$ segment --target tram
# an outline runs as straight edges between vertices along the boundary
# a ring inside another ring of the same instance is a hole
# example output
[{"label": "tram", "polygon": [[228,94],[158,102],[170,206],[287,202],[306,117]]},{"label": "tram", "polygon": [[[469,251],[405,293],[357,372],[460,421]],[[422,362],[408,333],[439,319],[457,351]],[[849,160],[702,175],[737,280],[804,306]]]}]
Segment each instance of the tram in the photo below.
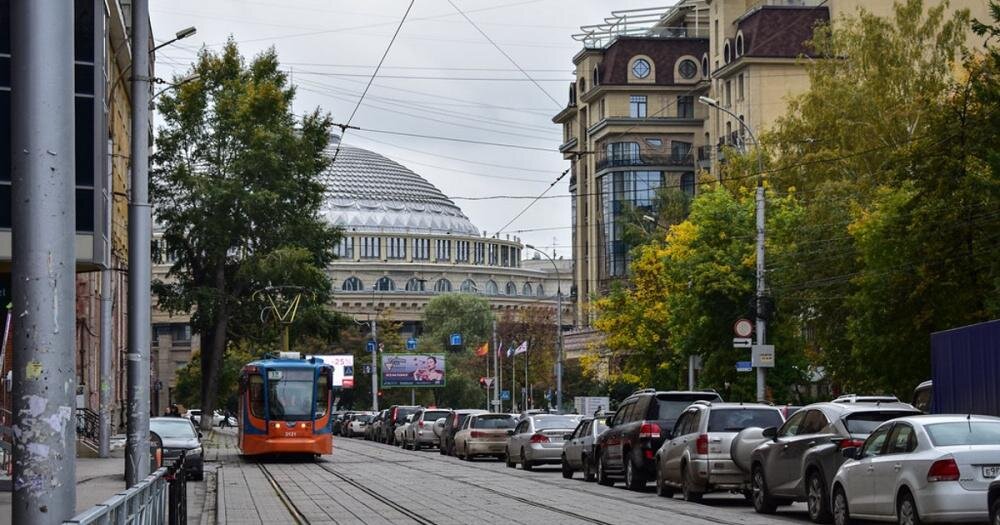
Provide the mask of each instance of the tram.
[{"label": "tram", "polygon": [[239,381],[238,448],[243,455],[280,454],[308,454],[319,455],[332,453],[332,404],[331,388],[333,376],[333,367],[316,358],[304,359],[275,358],[255,361],[243,366]]}]

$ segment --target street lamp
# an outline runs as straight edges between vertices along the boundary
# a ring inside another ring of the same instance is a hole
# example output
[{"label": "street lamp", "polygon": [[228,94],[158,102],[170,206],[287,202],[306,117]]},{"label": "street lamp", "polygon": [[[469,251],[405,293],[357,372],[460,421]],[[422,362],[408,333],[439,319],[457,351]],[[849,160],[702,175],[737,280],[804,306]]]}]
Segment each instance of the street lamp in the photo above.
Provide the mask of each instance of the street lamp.
[{"label": "street lamp", "polygon": [[[700,96],[699,101],[704,104],[726,113],[734,118],[747,132],[757,149],[757,160],[758,168],[756,176],[757,185],[755,199],[756,209],[756,343],[759,347],[765,344],[765,337],[766,323],[763,317],[765,286],[765,269],[764,265],[765,253],[765,192],[763,184],[763,159],[760,144],[750,127],[733,112],[720,106],[717,100],[704,96]],[[757,401],[764,401],[766,376],[764,367],[756,367],[756,379]],[[746,154],[745,144],[743,149]]]},{"label": "street lamp", "polygon": [[195,26],[191,26],[180,30],[175,33],[175,37],[158,45],[153,48],[151,52],[154,52],[177,41],[184,39],[196,34],[197,30]]},{"label": "street lamp", "polygon": [[556,272],[557,284],[557,351],[556,374],[556,405],[558,410],[562,410],[563,396],[562,387],[563,365],[562,323],[561,318],[562,307],[561,276],[558,267],[554,259],[545,252],[536,248],[529,243],[524,246],[547,258],[552,264]]}]

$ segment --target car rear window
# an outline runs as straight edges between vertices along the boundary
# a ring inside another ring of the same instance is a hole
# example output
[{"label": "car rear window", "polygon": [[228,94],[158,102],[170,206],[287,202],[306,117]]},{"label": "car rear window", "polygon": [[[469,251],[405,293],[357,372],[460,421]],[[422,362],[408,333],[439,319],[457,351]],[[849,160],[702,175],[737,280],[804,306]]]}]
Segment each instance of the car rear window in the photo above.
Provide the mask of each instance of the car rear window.
[{"label": "car rear window", "polygon": [[406,417],[415,413],[419,410],[419,408],[413,407],[409,408],[399,407],[396,414],[396,421],[405,421]]},{"label": "car rear window", "polygon": [[450,413],[447,411],[428,411],[423,414],[424,421],[429,422],[433,422],[438,419],[446,417]]},{"label": "car rear window", "polygon": [[535,417],[535,430],[560,429],[572,429],[576,427],[579,422],[579,417],[565,416],[547,416],[543,417]]},{"label": "car rear window", "polygon": [[708,432],[738,432],[746,428],[754,427],[765,428],[780,426],[783,422],[779,410],[760,408],[734,408],[732,409],[715,409],[711,410],[708,422]]},{"label": "car rear window", "polygon": [[675,421],[685,409],[695,401],[702,400],[717,402],[722,400],[717,394],[711,393],[697,394],[660,394],[656,396],[655,412],[652,418],[660,420]]},{"label": "car rear window", "polygon": [[849,433],[854,434],[870,434],[883,422],[900,417],[908,416],[917,414],[917,412],[903,411],[866,411],[852,414],[844,418],[844,423]]},{"label": "car rear window", "polygon": [[474,428],[485,429],[510,429],[514,428],[516,423],[514,418],[512,416],[496,415],[489,415],[485,416],[478,416],[473,422],[471,426]]},{"label": "car rear window", "polygon": [[936,446],[975,445],[1000,445],[1000,422],[963,422],[938,423],[926,425],[926,430],[932,442]]}]

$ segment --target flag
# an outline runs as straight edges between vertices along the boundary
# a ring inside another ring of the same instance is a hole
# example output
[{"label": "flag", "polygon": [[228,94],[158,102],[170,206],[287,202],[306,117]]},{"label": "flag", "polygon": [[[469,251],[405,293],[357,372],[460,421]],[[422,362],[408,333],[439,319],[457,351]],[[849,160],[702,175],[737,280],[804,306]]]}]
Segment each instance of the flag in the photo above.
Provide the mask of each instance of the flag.
[{"label": "flag", "polygon": [[475,351],[475,355],[481,357],[488,355],[489,351],[489,346],[488,341],[479,346]]},{"label": "flag", "polygon": [[508,349],[506,354],[508,358],[512,357],[514,355],[515,347],[513,346],[513,342],[512,342]]},{"label": "flag", "polygon": [[514,350],[513,355],[518,355],[522,354],[527,353],[528,349],[528,345],[527,341],[524,341]]}]

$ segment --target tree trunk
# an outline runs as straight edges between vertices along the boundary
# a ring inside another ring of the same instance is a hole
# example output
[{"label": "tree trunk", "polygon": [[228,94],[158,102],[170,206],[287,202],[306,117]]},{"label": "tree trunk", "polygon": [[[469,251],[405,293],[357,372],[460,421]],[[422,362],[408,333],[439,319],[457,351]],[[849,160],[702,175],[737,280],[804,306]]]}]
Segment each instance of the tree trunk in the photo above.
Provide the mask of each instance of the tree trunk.
[{"label": "tree trunk", "polygon": [[215,311],[215,322],[212,330],[212,337],[210,342],[202,347],[202,416],[200,424],[201,429],[206,431],[211,430],[214,411],[217,403],[219,380],[227,342],[228,312],[224,262],[219,262],[216,271],[216,290],[219,303]]}]

